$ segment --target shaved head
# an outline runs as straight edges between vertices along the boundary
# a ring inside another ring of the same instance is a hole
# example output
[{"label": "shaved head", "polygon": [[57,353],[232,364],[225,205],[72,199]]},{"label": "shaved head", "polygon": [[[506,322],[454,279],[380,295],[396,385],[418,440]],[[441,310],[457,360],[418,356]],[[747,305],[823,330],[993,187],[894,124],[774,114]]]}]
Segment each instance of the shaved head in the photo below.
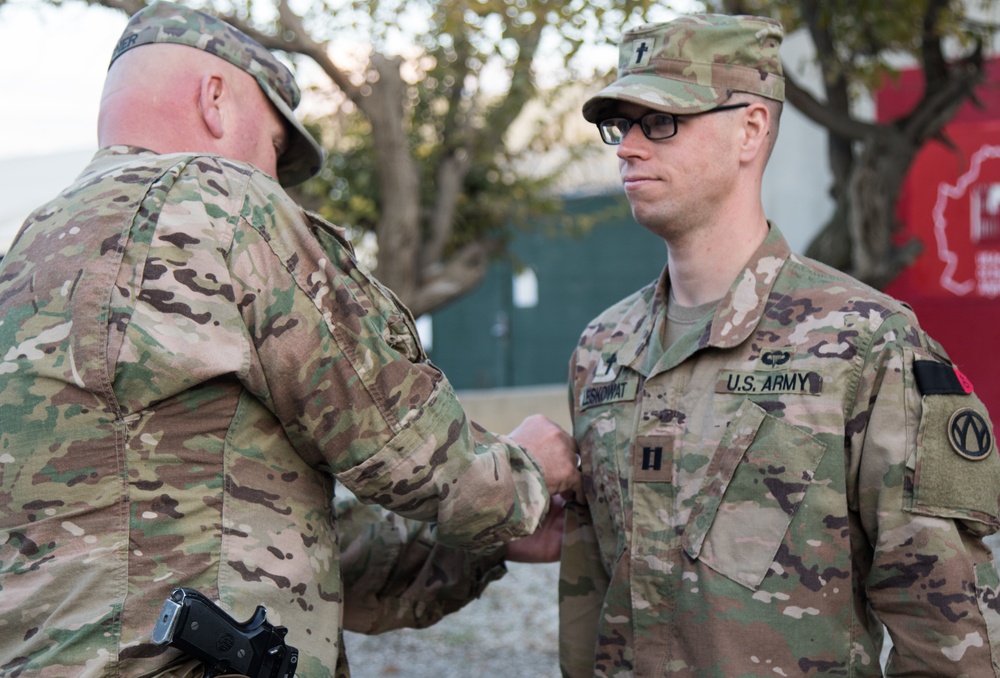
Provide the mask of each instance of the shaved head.
[{"label": "shaved head", "polygon": [[149,44],[134,48],[120,55],[110,67],[102,94],[98,125],[99,146],[130,145],[162,153],[185,152],[208,153],[252,164],[273,176],[277,175],[276,162],[287,143],[287,132],[283,119],[252,76],[234,65],[208,52],[177,44]]}]

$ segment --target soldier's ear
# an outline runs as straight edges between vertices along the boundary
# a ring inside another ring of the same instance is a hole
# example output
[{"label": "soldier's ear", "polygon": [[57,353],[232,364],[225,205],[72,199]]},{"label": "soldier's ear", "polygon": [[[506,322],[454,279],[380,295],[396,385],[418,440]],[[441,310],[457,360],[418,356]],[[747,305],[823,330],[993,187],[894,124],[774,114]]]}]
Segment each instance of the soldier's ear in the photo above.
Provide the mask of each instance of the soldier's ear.
[{"label": "soldier's ear", "polygon": [[768,143],[768,136],[771,126],[771,112],[767,106],[758,102],[754,102],[746,110],[744,117],[744,125],[742,129],[741,146],[741,153],[746,160],[750,160],[762,153],[766,154]]},{"label": "soldier's ear", "polygon": [[223,105],[226,94],[226,82],[220,74],[206,74],[201,79],[198,102],[199,111],[203,121],[210,134],[217,139],[221,139],[224,132],[224,120]]}]

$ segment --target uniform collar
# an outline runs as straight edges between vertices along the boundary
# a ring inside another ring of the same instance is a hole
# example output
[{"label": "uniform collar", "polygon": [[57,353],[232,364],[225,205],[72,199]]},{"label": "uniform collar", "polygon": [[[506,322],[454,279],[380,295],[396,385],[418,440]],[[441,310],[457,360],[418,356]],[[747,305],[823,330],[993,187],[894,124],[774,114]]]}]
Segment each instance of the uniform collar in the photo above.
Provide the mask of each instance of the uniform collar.
[{"label": "uniform collar", "polygon": [[648,377],[678,364],[698,350],[709,347],[728,349],[742,344],[753,332],[763,317],[771,290],[782,267],[791,254],[788,244],[778,228],[769,222],[769,233],[742,270],[719,305],[710,323],[703,327],[700,334],[690,333],[665,353],[659,343],[664,334],[669,288],[668,271],[665,267],[657,285],[645,288],[621,320],[615,333],[622,341],[617,350],[618,362],[628,366]]},{"label": "uniform collar", "polygon": [[120,144],[118,145],[112,145],[101,148],[96,152],[93,158],[94,161],[104,160],[108,158],[124,156],[155,156],[159,154],[143,147]]},{"label": "uniform collar", "polygon": [[90,178],[97,175],[102,175],[120,166],[130,162],[139,157],[156,158],[159,154],[141,147],[125,145],[111,145],[99,149],[92,158],[90,162],[81,174],[79,178]]}]

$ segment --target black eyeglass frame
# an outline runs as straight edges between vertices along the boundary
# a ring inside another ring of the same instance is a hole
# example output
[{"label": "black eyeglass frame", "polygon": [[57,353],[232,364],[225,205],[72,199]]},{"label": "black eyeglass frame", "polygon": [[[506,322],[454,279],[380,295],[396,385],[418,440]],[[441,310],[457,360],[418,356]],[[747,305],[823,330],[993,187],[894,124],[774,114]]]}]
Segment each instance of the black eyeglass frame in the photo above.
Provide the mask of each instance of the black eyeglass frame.
[{"label": "black eyeglass frame", "polygon": [[[700,113],[686,114],[679,115],[665,112],[651,111],[636,119],[630,119],[618,116],[604,119],[596,123],[603,142],[609,145],[620,145],[633,126],[638,125],[647,139],[654,141],[669,139],[676,135],[678,131],[677,121],[679,117],[689,117],[742,108],[750,106],[749,101],[735,104],[724,105]],[[672,131],[666,135],[658,136],[652,136],[652,124],[645,121],[652,116],[668,116],[672,121]],[[609,123],[615,123],[620,133],[620,138],[616,141],[610,135],[607,127]]]}]

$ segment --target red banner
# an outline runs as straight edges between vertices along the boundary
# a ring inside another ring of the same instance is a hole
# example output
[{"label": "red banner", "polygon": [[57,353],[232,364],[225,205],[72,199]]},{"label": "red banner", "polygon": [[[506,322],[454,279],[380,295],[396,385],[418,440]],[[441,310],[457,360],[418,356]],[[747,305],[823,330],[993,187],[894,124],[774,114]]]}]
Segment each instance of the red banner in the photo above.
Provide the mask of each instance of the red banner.
[{"label": "red banner", "polygon": [[[949,145],[934,140],[920,150],[908,175],[897,208],[902,224],[901,241],[918,237],[925,250],[887,289],[890,294],[911,304],[928,333],[943,344],[952,359],[970,379],[976,393],[986,404],[996,427],[1000,428],[1000,300],[1000,110],[1000,59],[986,63],[986,79],[976,92],[982,107],[967,102],[944,131]],[[878,121],[887,123],[911,112],[923,91],[922,72],[912,69],[877,94]]]},{"label": "red banner", "polygon": [[936,297],[995,298],[1000,295],[1000,121],[957,124],[948,127],[948,138],[955,145],[951,149],[939,142],[928,143],[915,160],[899,204],[899,214],[906,226],[904,237],[918,236],[926,251],[902,275],[896,284],[917,294]]}]

